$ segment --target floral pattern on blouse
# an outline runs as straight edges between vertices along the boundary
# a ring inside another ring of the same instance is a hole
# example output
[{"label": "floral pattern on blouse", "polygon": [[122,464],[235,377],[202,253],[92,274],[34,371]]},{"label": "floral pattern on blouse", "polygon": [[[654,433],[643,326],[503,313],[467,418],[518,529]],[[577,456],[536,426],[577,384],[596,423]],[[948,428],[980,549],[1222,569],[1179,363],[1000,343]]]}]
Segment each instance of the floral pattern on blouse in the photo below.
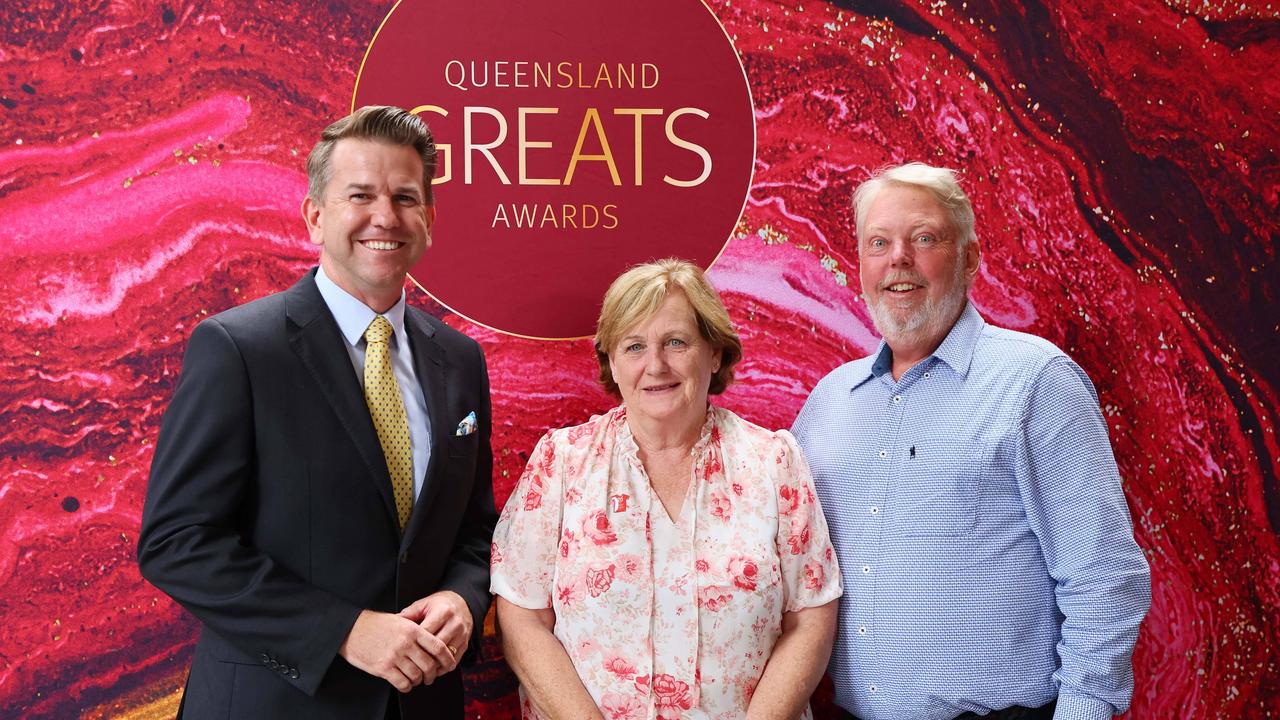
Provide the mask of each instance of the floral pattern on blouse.
[{"label": "floral pattern on blouse", "polygon": [[[807,464],[789,431],[769,432],[722,409],[710,406],[701,438],[694,448],[693,479],[678,518],[672,519],[651,488],[622,406],[576,427],[550,431],[540,439],[497,524],[492,551],[492,592],[523,608],[555,610],[555,632],[600,711],[610,720],[741,718],[781,631],[782,614],[825,604],[842,595],[841,577]],[[539,717],[522,691],[523,717]]]}]

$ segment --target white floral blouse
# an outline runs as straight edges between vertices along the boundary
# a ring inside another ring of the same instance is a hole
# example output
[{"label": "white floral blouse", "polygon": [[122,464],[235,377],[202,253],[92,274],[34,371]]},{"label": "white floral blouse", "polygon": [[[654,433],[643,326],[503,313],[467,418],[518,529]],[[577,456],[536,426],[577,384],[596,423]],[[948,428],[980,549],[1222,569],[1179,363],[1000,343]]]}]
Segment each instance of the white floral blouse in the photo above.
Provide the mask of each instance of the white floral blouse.
[{"label": "white floral blouse", "polygon": [[[624,406],[575,427],[550,431],[539,442],[497,525],[492,550],[492,592],[528,610],[553,608],[556,618],[554,633],[565,648],[585,686],[606,718],[617,720],[742,718],[781,630],[782,614],[825,604],[842,595],[841,577],[806,462],[789,431],[769,432],[721,408],[709,407],[701,438],[694,448],[694,479],[679,516],[672,520],[651,488],[628,425]],[[539,717],[521,690],[523,718]]]}]

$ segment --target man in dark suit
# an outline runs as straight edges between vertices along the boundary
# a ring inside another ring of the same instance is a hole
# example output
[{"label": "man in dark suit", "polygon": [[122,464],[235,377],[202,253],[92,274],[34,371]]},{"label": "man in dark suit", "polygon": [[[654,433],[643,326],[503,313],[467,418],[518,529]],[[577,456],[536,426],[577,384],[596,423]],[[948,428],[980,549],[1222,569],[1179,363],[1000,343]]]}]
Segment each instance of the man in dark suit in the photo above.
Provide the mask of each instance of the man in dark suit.
[{"label": "man in dark suit", "polygon": [[313,242],[321,246],[320,265],[288,290],[219,314],[197,325],[189,341],[180,382],[164,418],[153,462],[138,549],[141,573],[203,623],[179,715],[190,718],[462,718],[463,698],[457,662],[475,643],[488,606],[489,549],[495,516],[492,499],[489,388],[483,356],[477,343],[404,302],[405,275],[430,245],[435,147],[421,120],[399,108],[367,107],[328,127],[308,159],[309,190],[302,209]]}]

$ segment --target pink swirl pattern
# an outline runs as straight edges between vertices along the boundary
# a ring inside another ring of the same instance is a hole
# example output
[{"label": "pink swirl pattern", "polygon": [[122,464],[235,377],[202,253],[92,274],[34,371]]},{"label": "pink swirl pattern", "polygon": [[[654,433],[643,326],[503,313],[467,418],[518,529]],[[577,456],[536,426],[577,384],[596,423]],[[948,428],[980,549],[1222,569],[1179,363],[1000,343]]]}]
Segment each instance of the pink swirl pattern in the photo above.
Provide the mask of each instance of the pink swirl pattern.
[{"label": "pink swirl pattern", "polygon": [[[1276,237],[1280,236],[1280,81],[1275,73],[1280,12],[1257,0],[1217,5],[1137,0],[1131,3],[1016,3],[997,0],[886,3],[741,1],[711,3],[743,57],[755,99],[758,145],[753,191],[738,230],[711,272],[743,334],[747,358],[722,404],[766,427],[787,427],[811,386],[830,368],[873,349],[877,340],[858,289],[850,190],[873,167],[916,158],[961,169],[976,206],[984,263],[973,299],[990,321],[1050,338],[1076,357],[1097,384],[1142,546],[1153,568],[1154,601],[1135,654],[1137,689],[1130,717],[1265,717],[1280,714],[1280,449],[1275,434],[1280,377]],[[224,0],[168,5],[21,0],[0,6],[0,304],[0,344],[0,615],[0,708],[13,717],[171,717],[194,639],[195,622],[138,575],[133,554],[152,446],[192,326],[207,315],[288,286],[316,258],[299,218],[303,157],[321,126],[346,111],[363,50],[391,3],[254,3]],[[550,343],[509,337],[447,317],[485,345],[494,384],[495,493],[505,502],[536,440],[547,428],[575,424],[614,404],[597,386],[589,342]],[[517,718],[514,684],[489,626],[483,661],[467,675],[473,715]],[[424,294],[413,290],[412,301],[440,314]],[[830,712],[821,688],[814,711]]]}]

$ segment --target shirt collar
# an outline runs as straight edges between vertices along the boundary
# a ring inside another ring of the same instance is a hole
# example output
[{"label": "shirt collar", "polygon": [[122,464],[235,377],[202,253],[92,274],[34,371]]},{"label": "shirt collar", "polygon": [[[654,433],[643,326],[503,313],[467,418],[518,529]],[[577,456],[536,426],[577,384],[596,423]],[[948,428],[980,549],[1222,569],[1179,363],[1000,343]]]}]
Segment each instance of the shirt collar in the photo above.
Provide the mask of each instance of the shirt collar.
[{"label": "shirt collar", "polygon": [[[711,445],[719,442],[720,436],[718,425],[718,409],[708,401],[706,417],[700,431],[700,436],[691,449],[690,454],[696,458],[704,454]],[[623,455],[637,465],[641,465],[638,455],[639,447],[629,426],[626,422],[627,410],[625,403],[618,407],[614,422],[618,422],[617,435]]]},{"label": "shirt collar", "polygon": [[858,383],[864,382],[874,377],[879,377],[891,371],[892,367],[892,352],[886,342],[882,339],[874,356],[874,360],[871,364],[865,376],[857,378]]},{"label": "shirt collar", "polygon": [[[960,377],[967,375],[978,336],[985,325],[985,321],[970,302],[966,302],[965,308],[943,341],[930,357],[935,358],[949,366]],[[892,351],[882,339],[865,375],[854,378],[854,388],[873,377],[879,377],[891,371],[893,362]]]},{"label": "shirt collar", "polygon": [[[322,297],[338,325],[343,336],[352,347],[358,345],[369,325],[378,314],[362,302],[335,284],[326,274],[322,265],[316,275],[316,285]],[[404,337],[405,295],[402,289],[400,298],[389,310],[382,314],[392,325],[396,344]]]},{"label": "shirt collar", "polygon": [[944,340],[933,354],[934,357],[948,365],[956,374],[962,377],[967,375],[979,334],[986,324],[971,302],[967,302],[960,316]]}]

